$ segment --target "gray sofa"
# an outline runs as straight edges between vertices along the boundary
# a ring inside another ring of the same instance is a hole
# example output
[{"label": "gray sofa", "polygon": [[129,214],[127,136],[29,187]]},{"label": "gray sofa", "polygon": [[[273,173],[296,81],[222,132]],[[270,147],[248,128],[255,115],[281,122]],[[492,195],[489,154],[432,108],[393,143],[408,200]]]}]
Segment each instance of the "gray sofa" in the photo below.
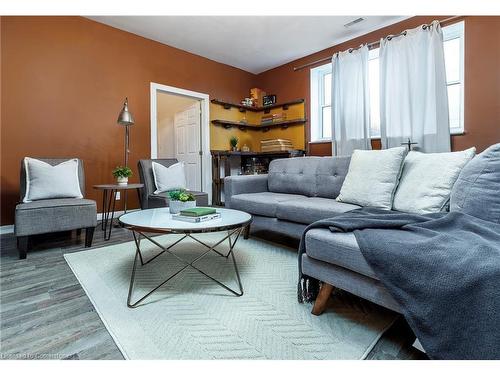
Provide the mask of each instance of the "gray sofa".
[{"label": "gray sofa", "polygon": [[[254,215],[250,234],[260,236],[277,235],[299,241],[307,225],[319,220],[332,217],[359,208],[359,206],[338,202],[335,199],[338,195],[348,170],[350,157],[306,157],[302,158],[280,159],[270,162],[268,175],[242,176],[231,176],[224,178],[226,207],[248,212]],[[302,262],[303,272],[308,275],[398,312],[402,312],[399,306],[382,284],[364,258],[352,233],[333,233],[326,229],[313,229],[308,231],[305,238],[306,252],[303,256]]]},{"label": "gray sofa", "polygon": [[[141,201],[141,208],[143,209],[167,207],[169,201],[166,193],[158,194],[154,194],[156,188],[152,168],[152,162],[158,163],[164,166],[168,167],[178,162],[178,159],[143,159],[138,161],[138,168],[140,180],[144,187],[141,191],[140,197]],[[190,191],[195,197],[197,206],[208,206],[208,194],[204,192]]]},{"label": "gray sofa", "polygon": [[[85,247],[91,247],[95,227],[97,224],[96,202],[88,199],[64,198],[58,199],[47,199],[17,204],[15,211],[15,234],[17,238],[18,249],[20,259],[26,258],[30,243],[30,236],[40,234],[73,230],[77,229],[78,235],[84,227],[86,230]],[[21,162],[20,181],[20,202],[22,202],[26,193],[26,172],[24,162]],[[85,195],[85,180],[83,164],[82,160],[79,160],[78,171],[80,187],[82,194]],[[38,159],[55,166],[56,165],[69,159]]]}]

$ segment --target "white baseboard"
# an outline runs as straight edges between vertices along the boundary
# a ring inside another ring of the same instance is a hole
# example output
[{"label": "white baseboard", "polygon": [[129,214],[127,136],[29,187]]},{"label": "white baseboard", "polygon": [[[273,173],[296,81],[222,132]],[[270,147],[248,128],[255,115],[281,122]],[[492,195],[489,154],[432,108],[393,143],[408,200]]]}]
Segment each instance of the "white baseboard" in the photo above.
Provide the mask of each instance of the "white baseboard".
[{"label": "white baseboard", "polygon": [[14,225],[3,225],[5,226],[0,226],[0,235],[5,234],[13,233],[14,231]]},{"label": "white baseboard", "polygon": [[[0,235],[12,233],[14,232],[14,225],[3,225],[5,226],[0,226]],[[123,211],[115,211],[114,214],[114,218],[116,218],[123,214],[125,212]],[[97,221],[102,220],[103,213],[98,213],[97,216]],[[127,210],[127,212],[131,212],[139,210],[140,209],[130,209],[132,210]]]}]

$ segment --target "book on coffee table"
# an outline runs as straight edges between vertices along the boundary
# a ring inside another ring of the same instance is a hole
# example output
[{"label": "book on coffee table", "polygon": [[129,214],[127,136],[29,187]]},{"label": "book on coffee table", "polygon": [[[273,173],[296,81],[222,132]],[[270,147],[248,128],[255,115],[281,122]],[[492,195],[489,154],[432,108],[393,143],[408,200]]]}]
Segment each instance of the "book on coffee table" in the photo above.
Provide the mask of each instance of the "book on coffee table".
[{"label": "book on coffee table", "polygon": [[172,215],[172,219],[175,220],[193,223],[197,223],[204,222],[220,218],[222,214],[218,213],[214,213],[206,215],[196,217],[194,216],[185,216],[180,213]]},{"label": "book on coffee table", "polygon": [[200,217],[213,214],[217,213],[215,208],[207,207],[195,207],[193,208],[185,209],[180,211],[180,215],[182,216],[195,217]]}]

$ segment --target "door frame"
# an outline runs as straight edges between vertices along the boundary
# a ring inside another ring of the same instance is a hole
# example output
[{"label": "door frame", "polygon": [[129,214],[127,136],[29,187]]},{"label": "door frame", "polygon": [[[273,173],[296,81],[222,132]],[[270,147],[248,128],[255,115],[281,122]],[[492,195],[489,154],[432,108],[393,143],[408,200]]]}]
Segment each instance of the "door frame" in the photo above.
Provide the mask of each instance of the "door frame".
[{"label": "door frame", "polygon": [[151,142],[151,158],[155,160],[158,156],[157,141],[157,93],[161,92],[189,97],[200,100],[201,117],[200,121],[201,127],[201,149],[202,153],[201,158],[201,182],[202,190],[208,194],[208,198],[209,204],[211,204],[212,192],[212,168],[210,147],[209,106],[210,101],[208,94],[193,91],[166,85],[150,82],[150,106],[151,110],[150,114]]}]

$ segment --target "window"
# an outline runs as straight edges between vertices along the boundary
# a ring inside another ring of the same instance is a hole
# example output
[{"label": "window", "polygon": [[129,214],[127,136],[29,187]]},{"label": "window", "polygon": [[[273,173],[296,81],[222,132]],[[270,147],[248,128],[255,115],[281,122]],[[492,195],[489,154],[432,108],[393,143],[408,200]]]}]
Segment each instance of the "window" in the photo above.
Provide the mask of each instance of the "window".
[{"label": "window", "polygon": [[444,50],[446,70],[449,110],[450,132],[453,134],[462,134],[464,131],[464,21],[462,21],[443,28],[444,44]]},{"label": "window", "polygon": [[311,124],[315,124],[311,128],[311,139],[315,141],[330,140],[331,138],[331,98],[332,68],[331,63],[312,69],[311,70],[311,103],[314,103],[311,109]]},{"label": "window", "polygon": [[368,65],[369,87],[370,109],[370,136],[378,138],[381,136],[380,127],[380,108],[379,75],[379,48],[369,50],[369,55]]},{"label": "window", "polygon": [[[464,102],[463,98],[464,80],[464,22],[462,21],[443,28],[445,59],[449,109],[450,134],[462,134],[464,130]],[[327,64],[311,70],[311,138],[312,142],[331,139],[331,64]],[[369,76],[370,116],[371,138],[380,138],[380,103],[379,80],[379,47],[369,50],[369,60],[368,64]]]}]

